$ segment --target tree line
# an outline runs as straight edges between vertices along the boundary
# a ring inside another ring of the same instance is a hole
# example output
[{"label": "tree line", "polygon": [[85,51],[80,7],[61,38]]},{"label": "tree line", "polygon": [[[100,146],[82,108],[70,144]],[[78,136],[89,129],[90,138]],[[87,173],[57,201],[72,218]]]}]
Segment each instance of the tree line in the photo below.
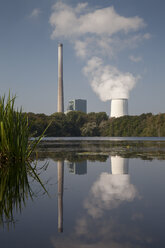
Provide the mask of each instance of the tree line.
[{"label": "tree line", "polygon": [[149,137],[160,137],[165,136],[165,114],[160,114],[154,115],[151,113],[144,114],[137,116],[125,116],[117,118],[109,118],[107,114],[104,112],[95,113],[93,112],[86,114],[82,112],[78,111],[72,111],[66,114],[62,113],[55,113],[51,115],[27,113],[30,130],[32,136],[40,136],[49,124],[49,126],[46,131],[46,136],[51,137],[72,137],[85,136],[89,137],[96,136],[108,136],[115,137],[113,136],[127,137],[134,136]]}]

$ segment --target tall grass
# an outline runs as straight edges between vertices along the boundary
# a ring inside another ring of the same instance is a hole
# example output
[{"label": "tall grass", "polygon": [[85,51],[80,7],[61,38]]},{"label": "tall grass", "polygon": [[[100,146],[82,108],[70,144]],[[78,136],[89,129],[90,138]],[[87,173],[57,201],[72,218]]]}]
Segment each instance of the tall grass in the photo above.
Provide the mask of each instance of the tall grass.
[{"label": "tall grass", "polygon": [[18,110],[15,110],[14,107],[15,101],[15,97],[10,98],[10,92],[6,102],[5,101],[5,96],[1,97],[0,100],[0,158],[3,163],[10,161],[16,162],[17,161],[23,161],[26,159],[28,150],[28,139],[29,135],[28,120],[26,116],[22,114],[22,109]]},{"label": "tall grass", "polygon": [[30,134],[27,115],[22,113],[22,108],[19,110],[15,110],[15,100],[16,96],[12,97],[11,98],[10,91],[7,99],[5,99],[5,96],[1,97],[0,98],[0,167],[8,162],[23,162],[27,161],[37,145],[41,139],[43,135],[42,135],[37,139],[33,141],[29,142]]},{"label": "tall grass", "polygon": [[31,189],[28,180],[28,175],[32,176],[36,181],[40,183],[44,190],[47,192],[38,175],[36,172],[36,169],[31,166],[31,155],[42,138],[44,133],[38,138],[30,142],[30,132],[28,123],[28,119],[26,114],[22,113],[22,109],[18,110],[19,109],[15,110],[15,101],[16,97],[11,97],[10,92],[7,99],[4,98],[6,96],[0,97],[0,224],[7,220],[13,221],[13,209],[21,211],[22,203],[25,204],[25,201],[30,194],[31,197]]}]

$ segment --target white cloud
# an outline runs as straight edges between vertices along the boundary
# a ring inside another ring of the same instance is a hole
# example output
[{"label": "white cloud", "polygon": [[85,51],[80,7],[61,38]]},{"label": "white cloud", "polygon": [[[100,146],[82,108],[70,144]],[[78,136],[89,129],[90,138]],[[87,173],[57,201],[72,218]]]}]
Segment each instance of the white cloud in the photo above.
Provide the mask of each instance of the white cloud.
[{"label": "white cloud", "polygon": [[129,58],[131,61],[136,63],[142,61],[142,57],[140,56],[138,56],[130,55]]},{"label": "white cloud", "polygon": [[108,100],[114,97],[124,97],[128,98],[129,92],[134,86],[138,79],[130,73],[125,73],[121,72],[116,68],[112,66],[103,64],[104,57],[115,57],[120,50],[131,48],[132,49],[136,48],[138,44],[145,40],[150,39],[151,35],[149,33],[145,33],[140,32],[146,25],[143,19],[137,16],[131,17],[124,17],[116,12],[113,6],[92,10],[89,8],[87,3],[81,3],[74,7],[59,1],[52,6],[52,13],[49,20],[52,29],[51,38],[53,39],[60,38],[69,40],[73,45],[77,56],[87,61],[84,71],[88,77],[92,88],[102,101]]},{"label": "white cloud", "polygon": [[85,9],[86,11],[86,8],[88,5],[87,1],[86,3],[80,3],[76,6],[75,11],[76,13],[80,13],[84,11]]},{"label": "white cloud", "polygon": [[35,8],[35,10],[34,8],[29,16],[29,18],[38,18],[39,16],[42,12],[39,8]]},{"label": "white cloud", "polygon": [[75,43],[75,47],[76,55],[82,58],[85,58],[87,55],[87,48],[88,42],[86,41],[76,40]]},{"label": "white cloud", "polygon": [[53,28],[53,31],[51,37],[53,39],[61,36],[67,38],[72,36],[79,37],[85,34],[94,34],[99,36],[102,35],[106,35],[110,36],[119,32],[127,33],[132,31],[136,31],[145,26],[144,20],[136,16],[137,17],[130,17],[128,18],[117,14],[113,7],[109,7],[101,9],[93,10],[95,11],[89,13],[81,14],[81,12],[88,4],[79,4],[75,9],[63,3],[59,2],[53,6],[53,12],[50,18],[50,23]]}]

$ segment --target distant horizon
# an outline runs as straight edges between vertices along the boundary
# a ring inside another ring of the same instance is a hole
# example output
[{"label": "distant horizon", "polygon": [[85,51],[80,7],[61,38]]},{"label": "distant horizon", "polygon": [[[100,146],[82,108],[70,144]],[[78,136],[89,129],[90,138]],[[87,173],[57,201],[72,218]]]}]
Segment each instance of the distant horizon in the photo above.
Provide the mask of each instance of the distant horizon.
[{"label": "distant horizon", "polygon": [[[150,114],[151,113],[153,115],[165,114],[165,112],[154,113],[150,112],[142,112],[144,113],[136,114],[128,114],[128,116],[138,116],[144,114]],[[53,112],[54,113],[47,114],[43,112],[37,112],[27,111],[29,112],[24,111],[24,110],[23,108],[23,113],[28,113],[39,114],[43,114],[47,116],[49,116],[53,114],[58,113],[57,111]],[[109,116],[110,116],[110,112],[109,114],[105,111],[101,111],[97,112],[93,111],[88,112],[88,110],[86,114],[93,113],[97,113],[104,112]],[[64,115],[65,113],[67,111],[64,111]],[[110,117],[113,118],[115,117]]]}]

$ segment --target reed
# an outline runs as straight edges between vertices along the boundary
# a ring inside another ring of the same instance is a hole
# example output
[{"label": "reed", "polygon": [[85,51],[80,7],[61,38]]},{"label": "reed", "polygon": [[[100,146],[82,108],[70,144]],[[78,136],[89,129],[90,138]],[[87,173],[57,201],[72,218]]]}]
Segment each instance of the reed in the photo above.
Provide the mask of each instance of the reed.
[{"label": "reed", "polygon": [[30,136],[30,132],[29,128],[27,115],[22,113],[22,108],[19,110],[15,110],[15,101],[16,97],[11,97],[10,92],[9,93],[7,100],[5,100],[5,96],[1,97],[0,98],[0,167],[5,164],[9,162],[9,163],[14,162],[12,163],[19,162],[24,162],[28,160],[31,154],[32,153],[43,136],[43,135],[33,141],[29,141]]},{"label": "reed", "polygon": [[49,126],[47,127],[41,136],[33,140],[30,139],[30,130],[27,115],[22,112],[22,108],[19,110],[15,110],[15,101],[16,97],[11,97],[10,92],[7,99],[4,98],[6,96],[0,97],[0,224],[5,223],[14,222],[14,218],[13,211],[21,211],[22,208],[22,204],[25,205],[26,200],[29,196],[32,197],[32,193],[28,178],[31,177],[40,183],[45,192],[48,194],[46,189],[40,179],[36,171],[35,167],[31,165],[32,155],[37,145],[43,137],[45,132]]}]

